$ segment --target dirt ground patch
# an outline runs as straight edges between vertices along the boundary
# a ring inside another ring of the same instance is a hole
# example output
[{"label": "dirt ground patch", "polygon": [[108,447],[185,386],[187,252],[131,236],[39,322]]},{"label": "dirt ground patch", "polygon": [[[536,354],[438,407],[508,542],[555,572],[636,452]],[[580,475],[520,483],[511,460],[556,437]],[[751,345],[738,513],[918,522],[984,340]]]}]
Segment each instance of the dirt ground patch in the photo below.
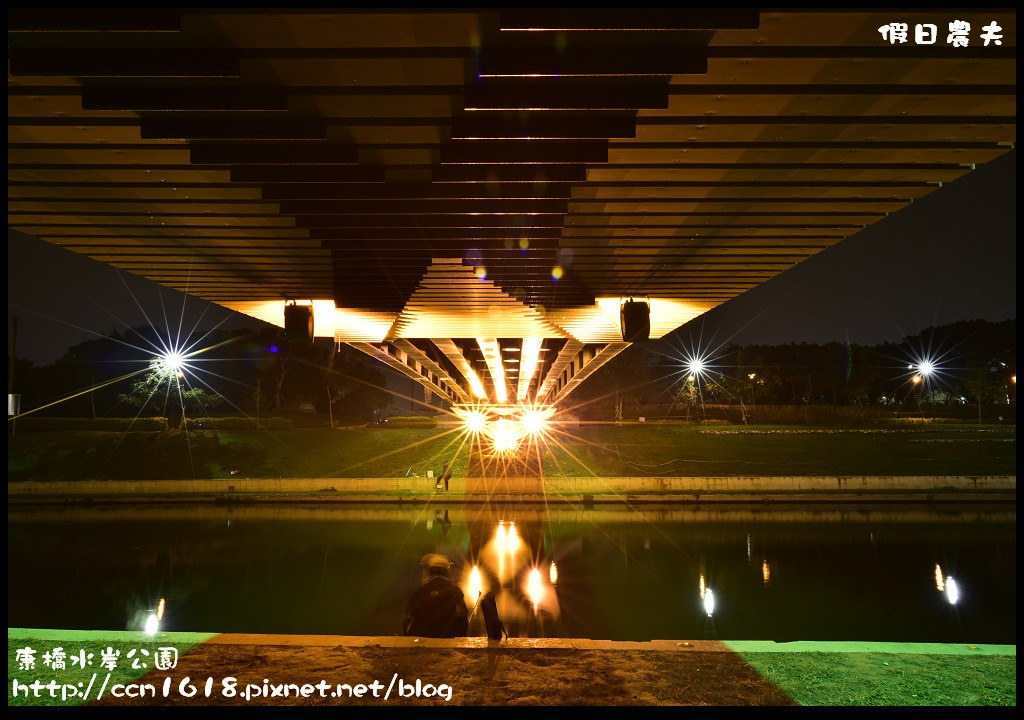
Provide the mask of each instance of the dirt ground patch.
[{"label": "dirt ground patch", "polygon": [[[523,648],[401,648],[333,646],[310,647],[203,644],[182,657],[172,674],[171,691],[165,699],[158,690],[156,698],[128,699],[103,698],[99,705],[564,705],[680,705],[737,706],[794,705],[794,701],[752,669],[739,655],[729,652]],[[315,692],[309,697],[265,696],[270,685],[319,683],[326,680],[326,698]],[[451,687],[450,700],[439,697],[418,697],[408,689],[417,682]],[[239,692],[250,683],[258,688],[259,697],[224,696],[223,678],[236,677]],[[350,697],[347,689],[336,690],[338,685],[370,684],[375,680],[382,684],[375,698],[371,689],[362,697]],[[200,690],[192,697],[184,697],[176,690],[185,676]],[[167,673],[153,672],[138,681],[161,688]],[[212,693],[205,697],[205,681],[212,676]],[[396,679],[389,700],[383,698],[392,679]],[[399,682],[410,697],[399,697]]]}]

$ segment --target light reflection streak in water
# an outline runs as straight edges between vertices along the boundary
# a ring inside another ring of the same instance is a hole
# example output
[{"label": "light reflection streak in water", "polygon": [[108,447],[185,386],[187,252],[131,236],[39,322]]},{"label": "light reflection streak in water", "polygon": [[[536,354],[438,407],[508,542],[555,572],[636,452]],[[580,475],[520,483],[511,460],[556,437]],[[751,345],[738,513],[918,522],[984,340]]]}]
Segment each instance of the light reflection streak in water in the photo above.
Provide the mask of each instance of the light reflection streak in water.
[{"label": "light reflection streak in water", "polygon": [[535,567],[529,571],[526,586],[526,593],[532,603],[534,614],[536,614],[544,596],[543,582],[539,570]]},{"label": "light reflection streak in water", "polygon": [[955,605],[958,603],[960,596],[958,585],[952,576],[947,576],[945,584],[945,593],[948,601],[951,605]]},{"label": "light reflection streak in water", "polygon": [[715,598],[712,588],[707,587],[703,599],[704,609],[708,617],[712,617],[715,609]]},{"label": "light reflection streak in water", "polygon": [[464,592],[467,597],[467,603],[474,607],[482,596],[483,585],[483,581],[479,566],[473,565],[469,578],[464,588]]}]

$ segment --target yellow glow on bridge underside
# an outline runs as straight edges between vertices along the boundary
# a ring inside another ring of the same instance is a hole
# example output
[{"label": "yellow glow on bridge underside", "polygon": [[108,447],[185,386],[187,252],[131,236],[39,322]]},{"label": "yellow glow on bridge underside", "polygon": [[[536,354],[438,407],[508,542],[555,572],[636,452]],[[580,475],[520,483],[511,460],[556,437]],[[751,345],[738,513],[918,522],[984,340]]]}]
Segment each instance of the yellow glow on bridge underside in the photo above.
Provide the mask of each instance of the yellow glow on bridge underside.
[{"label": "yellow glow on bridge underside", "polygon": [[498,403],[508,402],[507,383],[501,356],[501,350],[496,338],[478,338],[477,341],[494,385],[495,397]]},{"label": "yellow glow on bridge underside", "polygon": [[[661,298],[642,298],[649,302],[650,308],[650,339],[658,339],[711,309],[715,305],[689,303],[681,300]],[[620,314],[623,297],[598,297],[596,302],[606,320],[621,332]],[[621,334],[616,339],[621,341]],[[579,337],[583,341],[588,341],[584,338]]]},{"label": "yellow glow on bridge underside", "polygon": [[467,379],[475,396],[479,399],[486,399],[488,396],[485,388],[478,375],[473,370],[468,370],[467,375]]},{"label": "yellow glow on bridge underside", "polygon": [[[524,337],[524,361],[529,359],[530,345],[539,344],[542,338],[563,338],[570,336],[582,342],[612,342],[621,340],[620,317],[621,297],[599,297],[593,305],[543,312],[515,302],[489,307],[486,312],[450,307],[417,307],[407,321],[397,322],[405,313],[372,311],[355,308],[336,308],[332,299],[312,299],[314,315],[314,335],[344,342],[381,342],[390,336],[406,338],[499,337]],[[680,299],[646,298],[651,308],[651,339],[657,339],[713,308],[715,304],[689,303]],[[280,327],[284,326],[284,300],[220,301],[225,307]],[[298,304],[310,304],[309,300],[298,299]]]},{"label": "yellow glow on bridge underside", "polygon": [[521,404],[526,400],[530,383],[538,366],[543,339],[538,337],[523,338],[521,349],[519,374],[517,392],[517,399]]},{"label": "yellow glow on bridge underside", "polygon": [[[314,337],[331,338],[346,342],[381,342],[388,336],[398,313],[370,311],[350,308],[336,308],[333,299],[313,299]],[[284,308],[285,304],[284,300],[252,301],[221,301],[221,305],[237,312],[251,316],[278,327],[284,328]],[[296,304],[308,305],[311,301],[299,299]]]}]

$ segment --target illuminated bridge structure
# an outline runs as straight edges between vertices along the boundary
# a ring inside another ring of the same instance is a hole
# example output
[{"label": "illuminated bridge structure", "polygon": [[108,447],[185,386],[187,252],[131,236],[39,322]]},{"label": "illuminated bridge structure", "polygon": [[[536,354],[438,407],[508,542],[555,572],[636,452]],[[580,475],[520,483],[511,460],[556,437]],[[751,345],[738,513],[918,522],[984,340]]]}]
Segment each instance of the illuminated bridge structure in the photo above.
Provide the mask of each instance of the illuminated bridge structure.
[{"label": "illuminated bridge structure", "polygon": [[[1015,15],[1012,11],[934,10],[870,11],[715,9],[336,10],[291,8],[85,10],[9,8],[9,227],[217,304],[282,326],[285,300],[314,305],[314,332],[369,354],[452,403],[558,403],[623,348],[619,304],[633,296],[650,304],[651,337],[656,339],[1008,151],[1015,141]],[[970,24],[967,47],[951,43],[947,27],[955,20]],[[934,44],[918,43],[916,26],[937,26]],[[908,42],[893,42],[890,24],[906,23]]]}]

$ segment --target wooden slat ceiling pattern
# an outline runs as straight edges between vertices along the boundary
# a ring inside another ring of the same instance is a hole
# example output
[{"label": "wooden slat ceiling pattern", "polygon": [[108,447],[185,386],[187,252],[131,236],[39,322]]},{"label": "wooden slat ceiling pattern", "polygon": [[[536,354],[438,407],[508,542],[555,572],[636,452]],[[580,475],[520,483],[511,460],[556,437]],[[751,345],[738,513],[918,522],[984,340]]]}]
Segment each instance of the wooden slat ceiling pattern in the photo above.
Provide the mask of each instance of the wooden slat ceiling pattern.
[{"label": "wooden slat ceiling pattern", "polygon": [[[577,327],[599,299],[643,294],[705,312],[889,215],[1006,151],[1015,140],[1015,13],[937,10],[868,12],[716,10],[418,10],[200,9],[177,10],[9,9],[9,226],[199,297],[226,304],[300,298],[335,301],[337,308],[423,322],[407,304],[437,259],[485,271],[488,284],[529,307],[520,317],[574,318]],[[898,21],[939,25],[936,45],[887,44],[877,28]],[[952,19],[971,23],[970,46],[954,48],[942,41]],[[981,28],[995,20],[1002,28],[1002,44],[982,46]],[[572,335],[583,342],[615,339],[614,316],[597,338]],[[458,304],[462,286],[454,282],[441,304]],[[460,337],[458,320],[442,337]],[[510,337],[496,328],[480,337]]]},{"label": "wooden slat ceiling pattern", "polygon": [[505,293],[483,274],[462,264],[458,258],[435,260],[429,267],[392,326],[385,339],[450,337],[471,338],[485,337],[493,328],[500,328],[505,337],[565,337],[564,332],[546,320],[542,314]]}]

